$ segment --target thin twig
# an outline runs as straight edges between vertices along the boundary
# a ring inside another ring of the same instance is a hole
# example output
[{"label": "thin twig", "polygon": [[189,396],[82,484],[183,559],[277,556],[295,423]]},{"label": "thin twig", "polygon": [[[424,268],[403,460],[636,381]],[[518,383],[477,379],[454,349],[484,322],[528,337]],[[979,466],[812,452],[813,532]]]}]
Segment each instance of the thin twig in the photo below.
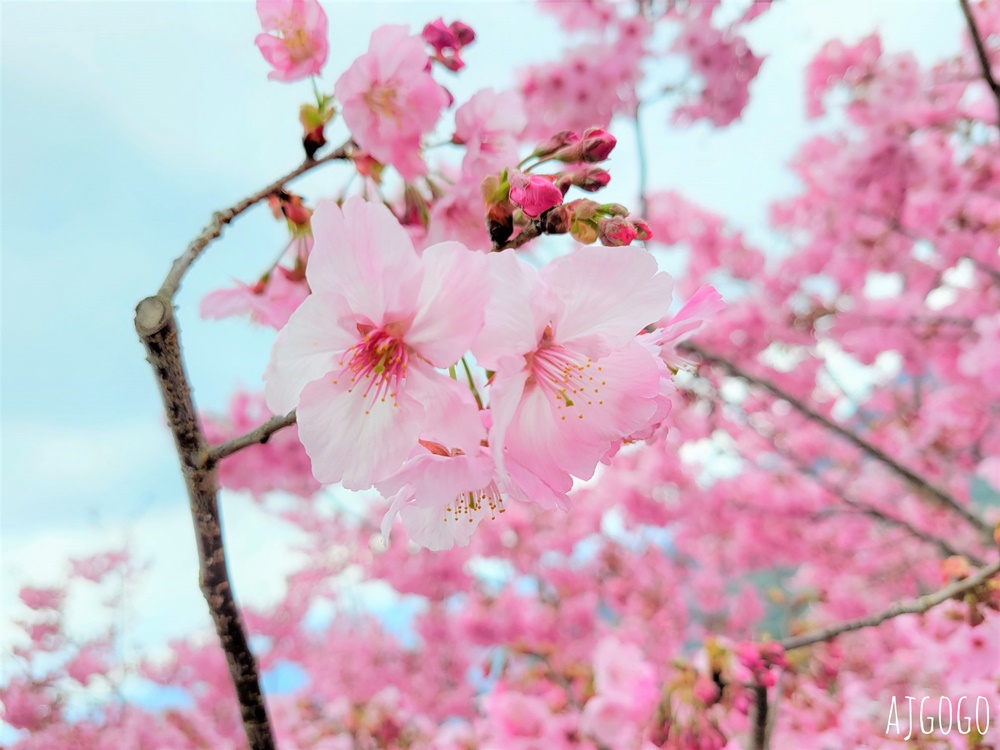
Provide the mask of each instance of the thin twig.
[{"label": "thin twig", "polygon": [[802,415],[840,436],[873,459],[884,465],[912,486],[915,490],[954,512],[981,533],[987,539],[992,540],[993,530],[989,524],[960,503],[950,494],[904,466],[880,449],[853,432],[822,415],[780,387],[766,380],[749,374],[737,365],[718,355],[709,352],[691,343],[684,343],[678,347],[701,358],[705,362],[719,367],[732,375],[764,389],[786,402]]},{"label": "thin twig", "polygon": [[829,482],[814,469],[779,447],[771,440],[771,444],[777,452],[791,462],[797,470],[809,477],[820,487],[848,506],[887,525],[903,529],[916,539],[935,546],[943,557],[962,556],[978,567],[984,565],[984,561],[975,554],[958,550],[947,540],[919,529],[906,520],[889,514],[876,507],[854,499],[848,495],[843,487],[836,486]]},{"label": "thin twig", "polygon": [[224,458],[252,445],[266,443],[274,433],[295,423],[297,417],[294,410],[287,415],[274,417],[251,431],[210,448],[208,452],[208,463],[215,463]]},{"label": "thin twig", "polygon": [[317,159],[308,159],[291,171],[255,193],[246,197],[233,206],[213,214],[212,220],[190,244],[184,253],[175,260],[157,295],[166,299],[173,299],[177,292],[184,274],[209,244],[220,236],[225,226],[242,213],[279,190],[288,182],[329,161],[348,159],[354,142],[349,141],[332,152]]},{"label": "thin twig", "polygon": [[974,45],[983,77],[997,103],[998,117],[997,124],[1000,128],[1000,86],[992,74],[991,64],[981,35],[975,22],[968,0],[959,0],[960,5],[971,37]]},{"label": "thin twig", "polygon": [[978,587],[1000,572],[1000,559],[989,566],[980,569],[973,575],[930,594],[908,601],[897,602],[881,612],[865,617],[847,621],[810,633],[784,639],[779,642],[786,652],[818,643],[828,641],[841,634],[877,626],[888,620],[907,614],[921,614],[953,598]]}]

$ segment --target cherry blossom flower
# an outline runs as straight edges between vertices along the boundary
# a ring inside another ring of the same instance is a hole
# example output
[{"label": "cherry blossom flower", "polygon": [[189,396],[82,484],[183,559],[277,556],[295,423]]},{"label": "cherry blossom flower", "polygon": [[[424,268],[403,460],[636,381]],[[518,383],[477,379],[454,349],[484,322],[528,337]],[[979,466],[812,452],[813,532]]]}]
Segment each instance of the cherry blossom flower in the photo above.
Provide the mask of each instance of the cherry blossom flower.
[{"label": "cherry blossom flower", "polygon": [[643,427],[655,412],[660,377],[656,361],[634,338],[647,324],[662,317],[670,302],[671,279],[657,270],[656,261],[645,251],[630,252],[589,246],[551,262],[539,272],[510,255],[492,256],[491,272],[495,291],[488,307],[487,324],[472,350],[480,364],[495,371],[491,389],[492,426],[489,439],[501,476],[538,482],[525,498],[552,505],[564,505],[569,475],[589,479],[598,461],[623,438]]},{"label": "cherry blossom flower", "polygon": [[257,0],[257,11],[264,31],[278,34],[262,33],[257,36],[255,41],[263,56],[275,69],[268,74],[268,79],[288,82],[302,79],[319,73],[326,61],[328,53],[327,28],[327,16],[317,0]]},{"label": "cherry blossom flower", "polygon": [[494,461],[485,444],[490,416],[488,411],[478,411],[469,388],[449,379],[452,392],[446,419],[424,429],[418,446],[398,471],[375,483],[376,489],[392,502],[382,520],[381,529],[384,540],[387,544],[395,516],[400,516],[410,540],[426,548],[437,551],[466,545],[481,521],[487,516],[495,517],[504,510],[500,490],[494,478]]},{"label": "cherry blossom flower", "polygon": [[478,91],[456,111],[454,142],[466,145],[466,152],[462,165],[462,175],[479,182],[486,174],[497,172],[518,162],[517,137],[527,123],[522,97],[515,91],[496,92],[489,88]]},{"label": "cherry blossom flower", "polygon": [[306,273],[312,292],[278,335],[265,376],[267,405],[275,413],[285,413],[296,407],[300,438],[311,460],[315,478],[324,483],[342,482],[347,489],[362,489],[398,470],[416,445],[421,432],[448,419],[454,396],[450,379],[434,369],[455,364],[482,329],[485,303],[489,295],[485,257],[454,241],[432,245],[418,257],[406,232],[387,208],[352,197],[341,208],[332,202],[321,202],[313,215],[314,248]]},{"label": "cherry blossom flower", "polygon": [[308,286],[283,267],[277,267],[264,279],[252,285],[236,281],[236,286],[211,292],[201,300],[199,311],[204,319],[221,319],[237,316],[244,316],[256,323],[277,329],[282,328],[288,321],[293,312],[299,307],[309,294]]},{"label": "cherry blossom flower", "polygon": [[362,55],[340,76],[335,85],[335,94],[341,105],[343,118],[359,147],[380,162],[394,166],[405,180],[411,180],[427,171],[420,154],[421,136],[434,127],[441,111],[449,102],[449,95],[431,76],[428,70],[428,59],[421,36],[411,35],[405,25],[385,25],[372,32],[368,51]]}]

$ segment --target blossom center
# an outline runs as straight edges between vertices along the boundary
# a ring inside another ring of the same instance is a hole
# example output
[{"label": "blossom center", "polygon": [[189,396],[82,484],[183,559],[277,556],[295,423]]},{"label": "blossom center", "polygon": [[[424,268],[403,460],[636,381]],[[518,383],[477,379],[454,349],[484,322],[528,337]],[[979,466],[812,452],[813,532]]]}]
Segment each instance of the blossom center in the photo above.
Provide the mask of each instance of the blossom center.
[{"label": "blossom center", "polygon": [[372,112],[383,117],[387,117],[398,121],[402,115],[402,110],[397,101],[398,93],[395,86],[391,83],[376,83],[363,97],[366,104]]},{"label": "blossom center", "polygon": [[479,513],[484,507],[489,508],[491,519],[495,520],[496,514],[505,512],[501,493],[495,481],[482,488],[463,492],[456,496],[453,502],[445,507],[444,522],[451,520],[458,521],[464,518],[470,523],[474,523],[474,514]]},{"label": "blossom center", "polygon": [[285,18],[280,28],[282,39],[287,52],[293,62],[300,63],[310,59],[314,53],[310,38],[303,25],[303,20],[297,15],[292,14]]},{"label": "blossom center", "polygon": [[347,393],[351,393],[357,388],[363,388],[361,396],[365,399],[371,399],[373,404],[378,401],[385,402],[387,397],[393,399],[393,406],[398,406],[397,395],[405,383],[409,352],[408,348],[399,336],[383,328],[369,330],[362,340],[344,352],[338,364],[343,368],[339,377],[350,377],[351,386]]},{"label": "blossom center", "polygon": [[529,359],[530,373],[528,383],[533,383],[549,397],[555,405],[557,411],[564,411],[560,420],[566,420],[568,414],[575,414],[577,419],[584,419],[583,406],[603,405],[600,387],[607,384],[601,377],[602,366],[594,366],[592,360],[557,344],[548,344],[544,342]]}]

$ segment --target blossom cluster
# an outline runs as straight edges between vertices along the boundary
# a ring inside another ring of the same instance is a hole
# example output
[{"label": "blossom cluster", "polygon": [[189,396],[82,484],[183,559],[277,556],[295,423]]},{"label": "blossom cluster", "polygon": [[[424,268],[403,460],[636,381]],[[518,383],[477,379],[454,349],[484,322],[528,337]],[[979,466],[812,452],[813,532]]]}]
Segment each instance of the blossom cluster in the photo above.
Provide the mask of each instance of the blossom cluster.
[{"label": "blossom cluster", "polygon": [[435,550],[466,543],[481,519],[503,511],[506,497],[566,510],[574,477],[589,480],[599,463],[615,454],[625,441],[654,430],[669,413],[673,371],[669,365],[677,336],[671,334],[671,281],[646,250],[586,246],[537,269],[511,252],[483,255],[453,241],[431,245],[418,253],[390,209],[353,196],[342,205],[320,201],[312,217],[314,247],[305,272],[311,292],[278,335],[265,376],[267,405],[275,414],[296,410],[300,438],[319,481],[361,491],[373,485],[393,501],[384,525],[385,534],[398,513],[412,539]]}]

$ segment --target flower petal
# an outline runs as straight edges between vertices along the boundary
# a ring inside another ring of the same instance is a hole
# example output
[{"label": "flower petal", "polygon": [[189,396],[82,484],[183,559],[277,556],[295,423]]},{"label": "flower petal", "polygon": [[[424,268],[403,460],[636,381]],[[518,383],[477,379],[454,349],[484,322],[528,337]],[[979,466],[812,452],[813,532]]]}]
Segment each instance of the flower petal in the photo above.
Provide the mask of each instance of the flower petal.
[{"label": "flower petal", "polygon": [[314,246],[307,265],[307,279],[314,293],[328,291],[344,295],[354,313],[377,326],[412,316],[422,278],[419,260],[408,235],[386,206],[368,202],[358,196],[352,196],[340,208],[334,201],[319,201],[311,220],[314,239]]},{"label": "flower petal", "polygon": [[545,328],[549,323],[555,311],[550,302],[537,271],[510,252],[489,254],[489,275],[492,288],[483,329],[472,347],[477,362],[485,368],[496,370],[500,359],[512,355],[523,355],[535,350]]},{"label": "flower petal", "polygon": [[264,375],[266,404],[274,414],[283,415],[296,408],[302,389],[309,383],[323,376],[335,366],[338,354],[353,345],[359,336],[353,335],[338,322],[343,321],[346,310],[337,297],[313,294],[306,298],[290,317],[287,325],[279,332],[272,349],[271,358]]},{"label": "flower petal", "polygon": [[[332,373],[309,384],[302,392],[297,413],[300,438],[312,462],[313,473],[317,480],[326,483],[341,482],[346,489],[362,490],[397,471],[416,446],[425,413],[423,406],[409,391],[414,382],[442,376],[423,365],[416,364],[408,369],[406,383],[397,392],[395,399],[366,396],[362,387],[352,387],[351,380]],[[433,386],[420,383],[414,390],[424,392]]]},{"label": "flower petal", "polygon": [[406,335],[406,343],[415,349],[419,355],[438,367],[447,367],[453,364],[467,351],[482,330],[490,286],[487,276],[487,260],[484,254],[472,252],[459,242],[444,242],[427,248],[422,255],[423,277],[417,303],[417,313]]},{"label": "flower petal", "polygon": [[589,356],[596,358],[624,345],[648,325],[662,318],[669,309],[673,282],[666,273],[657,273],[657,261],[646,251],[634,248],[628,250],[600,247],[583,247],[548,264],[540,273],[553,295],[563,306],[555,328],[555,339],[562,344],[579,339],[579,346]]}]

